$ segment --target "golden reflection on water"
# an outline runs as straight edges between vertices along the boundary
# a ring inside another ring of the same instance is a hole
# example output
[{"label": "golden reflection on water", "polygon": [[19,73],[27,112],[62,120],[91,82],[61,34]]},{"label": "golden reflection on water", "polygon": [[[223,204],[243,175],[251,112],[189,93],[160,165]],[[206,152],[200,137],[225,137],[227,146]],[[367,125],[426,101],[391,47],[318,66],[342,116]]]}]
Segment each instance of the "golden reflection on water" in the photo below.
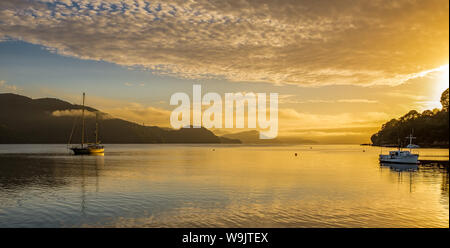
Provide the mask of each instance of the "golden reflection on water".
[{"label": "golden reflection on water", "polygon": [[[70,156],[57,153],[57,146],[54,154],[0,155],[0,160],[13,165],[0,169],[4,172],[0,179],[0,199],[0,226],[64,226],[221,227],[449,227],[448,198],[448,171],[434,167],[420,167],[415,170],[378,165],[379,148],[352,146],[299,146],[155,145],[109,145],[105,156]],[[420,149],[421,156],[448,156],[448,149]],[[46,185],[35,179],[37,174],[39,178],[47,178]],[[19,168],[33,168],[23,175]],[[16,184],[21,177],[29,178],[23,183]],[[24,221],[27,216],[31,221]]]}]

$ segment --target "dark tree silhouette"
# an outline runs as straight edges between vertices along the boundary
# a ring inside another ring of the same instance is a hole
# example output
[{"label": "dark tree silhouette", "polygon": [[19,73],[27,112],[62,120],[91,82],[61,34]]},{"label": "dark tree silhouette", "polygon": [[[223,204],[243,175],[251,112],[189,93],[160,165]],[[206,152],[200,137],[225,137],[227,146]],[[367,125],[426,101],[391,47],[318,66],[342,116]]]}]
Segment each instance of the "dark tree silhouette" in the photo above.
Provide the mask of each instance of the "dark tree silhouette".
[{"label": "dark tree silhouette", "polygon": [[449,107],[449,88],[448,88],[442,93],[440,101],[442,105],[443,110],[447,111],[448,113]]},{"label": "dark tree silhouette", "polygon": [[404,146],[406,143],[405,136],[406,138],[412,131],[417,138],[416,143],[423,147],[449,147],[449,88],[442,93],[441,99],[442,109],[426,110],[420,113],[413,109],[403,116],[397,119],[393,119],[383,124],[381,130],[372,136],[371,138],[373,145],[398,145],[399,140]]}]

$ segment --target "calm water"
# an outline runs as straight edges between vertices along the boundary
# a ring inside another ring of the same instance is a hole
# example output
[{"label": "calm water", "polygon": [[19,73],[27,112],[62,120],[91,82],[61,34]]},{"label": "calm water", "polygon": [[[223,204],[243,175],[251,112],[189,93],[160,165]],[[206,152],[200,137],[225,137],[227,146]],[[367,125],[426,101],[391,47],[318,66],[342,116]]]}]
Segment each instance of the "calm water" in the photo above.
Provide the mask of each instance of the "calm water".
[{"label": "calm water", "polygon": [[[449,227],[449,171],[433,167],[420,167],[416,170],[400,171],[407,168],[394,168],[379,165],[377,158],[380,148],[353,146],[304,146],[172,145],[107,145],[107,153],[103,156],[70,156],[63,145],[0,145],[0,227],[213,227]],[[448,149],[420,149],[421,157],[448,159]]]}]

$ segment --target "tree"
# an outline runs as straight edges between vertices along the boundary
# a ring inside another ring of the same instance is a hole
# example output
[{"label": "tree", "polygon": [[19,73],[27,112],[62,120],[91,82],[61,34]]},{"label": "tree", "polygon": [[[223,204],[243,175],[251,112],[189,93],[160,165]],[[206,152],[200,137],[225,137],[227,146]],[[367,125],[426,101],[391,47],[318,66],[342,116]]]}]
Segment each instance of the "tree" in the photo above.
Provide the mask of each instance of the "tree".
[{"label": "tree", "polygon": [[447,112],[449,111],[449,88],[448,88],[442,93],[440,101],[442,105],[442,109]]},{"label": "tree", "polygon": [[436,109],[430,110],[426,110],[420,113],[415,110],[412,110],[398,119],[393,119],[382,125],[381,129],[376,134],[372,135],[371,140],[374,145],[383,145],[388,144],[392,145],[404,141],[404,137],[408,136],[414,129],[414,134],[417,138],[418,144],[423,147],[448,147],[449,143],[449,96],[449,88],[442,93],[441,100],[442,110]]},{"label": "tree", "polygon": [[418,118],[419,116],[420,118],[420,112],[419,114],[416,110],[412,110],[410,111],[399,119],[402,121],[404,121]]},{"label": "tree", "polygon": [[433,111],[429,110],[426,110],[422,112],[422,116],[433,116],[434,115]]}]

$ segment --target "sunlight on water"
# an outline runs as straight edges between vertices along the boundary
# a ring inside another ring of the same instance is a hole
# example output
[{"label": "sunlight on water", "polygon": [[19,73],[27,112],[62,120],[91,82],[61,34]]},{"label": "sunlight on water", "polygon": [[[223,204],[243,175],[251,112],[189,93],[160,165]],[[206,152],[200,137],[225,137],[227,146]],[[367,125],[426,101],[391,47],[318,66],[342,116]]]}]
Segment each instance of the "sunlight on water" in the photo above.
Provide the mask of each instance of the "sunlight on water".
[{"label": "sunlight on water", "polygon": [[[353,146],[249,146],[227,145],[107,145],[105,156],[70,156],[63,145],[0,145],[0,227],[96,227],[101,226],[126,227],[449,227],[449,170],[421,166],[416,170],[401,170],[406,168],[380,166],[377,160],[381,148]],[[419,149],[420,157],[448,159],[448,149]]]}]

